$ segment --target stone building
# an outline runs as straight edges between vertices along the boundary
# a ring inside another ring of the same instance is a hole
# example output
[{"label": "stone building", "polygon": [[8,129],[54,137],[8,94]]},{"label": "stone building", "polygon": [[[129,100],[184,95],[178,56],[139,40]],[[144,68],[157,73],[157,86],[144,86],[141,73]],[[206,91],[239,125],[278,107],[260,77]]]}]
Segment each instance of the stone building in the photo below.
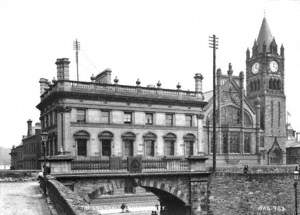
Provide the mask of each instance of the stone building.
[{"label": "stone building", "polygon": [[29,119],[27,122],[27,127],[28,125],[27,131],[27,135],[24,135],[22,140],[23,146],[23,169],[29,169],[34,170],[41,169],[40,161],[39,161],[41,154],[41,141],[40,132],[41,130],[40,123],[36,123],[35,126],[32,126],[32,121]]},{"label": "stone building", "polygon": [[199,75],[195,75],[196,91],[192,92],[181,90],[179,83],[176,90],[162,89],[159,81],[156,87],[142,87],[138,79],[135,86],[120,85],[117,78],[112,84],[111,77],[111,71],[107,70],[92,78],[92,82],[78,82],[68,80],[69,66],[70,61],[65,58],[56,60],[57,68],[57,81],[49,85],[46,79],[41,79],[41,101],[37,106],[41,112],[42,129],[49,133],[49,141],[47,145],[47,155],[67,154],[82,157],[91,156],[102,157],[119,156],[123,157],[139,155],[148,157],[165,156],[179,156],[198,155],[203,149],[202,136],[202,119],[201,112],[206,103],[203,99],[201,86],[203,78]]},{"label": "stone building", "polygon": [[[217,72],[216,89],[217,111],[217,126],[216,149],[218,154],[217,161],[218,165],[243,164],[281,164],[285,162],[286,120],[286,106],[284,88],[284,48],[282,44],[279,54],[275,39],[272,35],[268,24],[266,18],[264,18],[257,38],[254,43],[251,56],[248,48],[246,52],[246,82],[243,71],[238,76],[234,76],[232,66],[230,63],[226,76],[219,68]],[[212,119],[212,92],[208,92],[204,94],[208,104],[205,108],[205,119],[204,140],[209,150],[207,153],[211,155]]]},{"label": "stone building", "polygon": [[10,153],[11,159],[11,169],[17,169],[15,170],[22,169],[23,169],[23,145],[21,144],[17,146],[15,146],[17,147],[13,146]]},{"label": "stone building", "polygon": [[34,170],[41,169],[40,161],[39,161],[41,154],[41,141],[40,132],[41,130],[40,123],[35,123],[35,126],[32,126],[32,120],[29,119],[27,122],[27,135],[22,136],[22,143],[16,147],[14,146],[12,147],[10,155],[11,155],[11,168],[14,169],[27,169]]}]

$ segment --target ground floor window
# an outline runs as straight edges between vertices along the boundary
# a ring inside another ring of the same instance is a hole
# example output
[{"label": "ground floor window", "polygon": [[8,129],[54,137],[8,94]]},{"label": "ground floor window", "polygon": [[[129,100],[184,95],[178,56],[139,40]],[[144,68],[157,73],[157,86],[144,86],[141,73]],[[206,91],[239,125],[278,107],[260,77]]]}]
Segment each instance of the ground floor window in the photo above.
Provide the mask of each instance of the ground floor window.
[{"label": "ground floor window", "polygon": [[165,155],[170,156],[174,156],[175,152],[174,154],[175,150],[175,141],[173,140],[165,140]]},{"label": "ground floor window", "polygon": [[154,145],[155,141],[153,140],[144,140],[145,148],[145,156],[154,156],[154,149],[155,143]]},{"label": "ground floor window", "polygon": [[85,139],[77,139],[77,155],[80,156],[87,156],[87,140]]},{"label": "ground floor window", "polygon": [[123,140],[124,144],[124,150],[125,148],[124,154],[126,157],[131,156],[133,156],[134,152],[133,154],[133,140]]},{"label": "ground floor window", "polygon": [[102,140],[102,156],[111,156],[111,140]]},{"label": "ground floor window", "polygon": [[184,141],[185,145],[185,148],[186,156],[190,156],[194,154],[193,151],[194,153],[194,141],[189,140],[185,140],[187,141]]}]

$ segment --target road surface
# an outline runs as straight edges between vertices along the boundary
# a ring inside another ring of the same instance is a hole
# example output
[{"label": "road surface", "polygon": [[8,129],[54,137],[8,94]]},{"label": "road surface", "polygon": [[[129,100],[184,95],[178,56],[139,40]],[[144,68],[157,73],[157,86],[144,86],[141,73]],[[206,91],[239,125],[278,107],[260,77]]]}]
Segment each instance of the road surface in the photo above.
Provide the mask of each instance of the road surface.
[{"label": "road surface", "polygon": [[51,215],[49,210],[46,202],[41,193],[39,189],[39,184],[36,180],[32,182],[24,182],[0,183],[0,215]]}]

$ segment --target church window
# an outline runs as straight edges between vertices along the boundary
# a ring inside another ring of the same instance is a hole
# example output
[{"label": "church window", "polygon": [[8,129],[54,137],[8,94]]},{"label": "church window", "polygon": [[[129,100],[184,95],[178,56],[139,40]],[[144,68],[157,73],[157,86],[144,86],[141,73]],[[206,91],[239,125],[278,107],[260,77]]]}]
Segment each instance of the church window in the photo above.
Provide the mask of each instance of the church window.
[{"label": "church window", "polygon": [[244,153],[250,153],[251,151],[250,141],[251,139],[250,133],[245,133],[244,136]]},{"label": "church window", "polygon": [[240,151],[239,143],[240,144],[239,138],[240,140],[239,135],[239,133],[237,132],[234,132],[230,133],[230,143],[229,141],[230,147],[230,153],[239,153]]},{"label": "church window", "polygon": [[274,110],[274,104],[272,100],[271,103],[271,126],[273,129],[274,119],[274,112],[273,114]]},{"label": "church window", "polygon": [[281,105],[279,101],[278,104],[278,127],[280,127],[280,122],[281,118],[280,120],[281,116]]},{"label": "church window", "polygon": [[223,153],[228,153],[228,132],[222,132],[222,139],[223,149]]}]

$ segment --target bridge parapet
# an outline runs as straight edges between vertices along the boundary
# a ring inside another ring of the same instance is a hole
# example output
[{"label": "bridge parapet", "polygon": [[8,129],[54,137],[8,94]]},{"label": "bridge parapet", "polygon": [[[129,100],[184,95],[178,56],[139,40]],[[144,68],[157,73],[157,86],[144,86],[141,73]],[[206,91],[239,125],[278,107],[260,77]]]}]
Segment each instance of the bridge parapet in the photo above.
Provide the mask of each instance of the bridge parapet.
[{"label": "bridge parapet", "polygon": [[108,158],[92,157],[79,158],[67,156],[56,156],[47,159],[47,163],[51,168],[51,173],[94,173],[114,173],[141,172],[145,173],[150,172],[156,172],[193,171],[206,171],[205,162],[207,158],[204,156],[180,157],[161,157],[145,158],[140,156],[124,158],[120,157],[112,157]]}]

